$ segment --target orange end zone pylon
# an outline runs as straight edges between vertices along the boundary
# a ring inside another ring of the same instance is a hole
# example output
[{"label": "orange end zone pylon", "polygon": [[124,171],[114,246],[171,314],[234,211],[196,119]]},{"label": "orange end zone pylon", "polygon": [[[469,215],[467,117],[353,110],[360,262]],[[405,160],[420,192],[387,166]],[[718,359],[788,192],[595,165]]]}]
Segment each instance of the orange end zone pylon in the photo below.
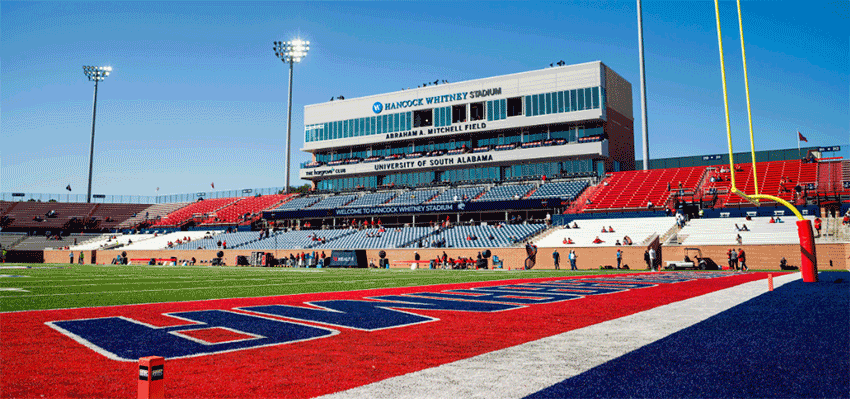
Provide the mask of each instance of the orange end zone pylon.
[{"label": "orange end zone pylon", "polygon": [[139,359],[138,399],[164,399],[164,358],[157,356],[150,356]]}]

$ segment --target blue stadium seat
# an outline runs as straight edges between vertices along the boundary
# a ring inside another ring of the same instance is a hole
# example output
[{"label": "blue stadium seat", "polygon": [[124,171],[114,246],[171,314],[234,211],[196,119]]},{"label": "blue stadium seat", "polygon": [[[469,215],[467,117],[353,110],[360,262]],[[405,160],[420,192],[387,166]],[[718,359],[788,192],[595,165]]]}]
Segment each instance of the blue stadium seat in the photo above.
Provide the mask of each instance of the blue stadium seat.
[{"label": "blue stadium seat", "polygon": [[494,201],[515,199],[515,195],[521,198],[527,194],[534,186],[531,184],[521,184],[519,185],[507,185],[497,186],[492,188],[480,198],[477,201]]},{"label": "blue stadium seat", "polygon": [[418,205],[432,198],[437,194],[438,190],[417,190],[402,193],[393,198],[389,203],[385,204],[389,206],[394,205]]},{"label": "blue stadium seat", "polygon": [[355,199],[357,195],[332,195],[320,201],[309,207],[309,209],[333,209],[341,207],[345,205]]},{"label": "blue stadium seat", "polygon": [[467,200],[472,200],[484,191],[484,187],[464,187],[462,188],[454,188],[446,190],[434,199],[428,202],[429,204],[448,203],[454,202],[454,198],[457,197],[460,202],[466,195]]},{"label": "blue stadium seat", "polygon": [[540,185],[537,190],[527,198],[553,198],[557,197],[562,199],[573,200],[580,195],[582,191],[587,188],[588,182],[584,180],[580,181],[572,181],[566,182],[548,183]]},{"label": "blue stadium seat", "polygon": [[394,192],[378,192],[376,193],[369,193],[364,195],[345,206],[346,207],[360,207],[377,206],[383,204],[388,201],[396,195]]}]

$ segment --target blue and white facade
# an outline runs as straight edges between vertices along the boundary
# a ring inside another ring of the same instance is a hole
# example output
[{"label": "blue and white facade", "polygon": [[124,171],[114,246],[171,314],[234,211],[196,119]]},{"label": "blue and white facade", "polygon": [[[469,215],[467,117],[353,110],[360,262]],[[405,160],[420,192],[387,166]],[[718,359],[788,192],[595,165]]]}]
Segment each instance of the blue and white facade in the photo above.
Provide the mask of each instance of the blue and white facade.
[{"label": "blue and white facade", "polygon": [[436,182],[496,182],[529,178],[597,174],[634,167],[634,148],[631,85],[601,62],[593,62],[454,83],[433,85],[390,93],[305,106],[305,144],[302,150],[312,153],[314,161],[301,167],[300,178],[313,181],[318,190],[340,191],[348,189],[430,185]]}]

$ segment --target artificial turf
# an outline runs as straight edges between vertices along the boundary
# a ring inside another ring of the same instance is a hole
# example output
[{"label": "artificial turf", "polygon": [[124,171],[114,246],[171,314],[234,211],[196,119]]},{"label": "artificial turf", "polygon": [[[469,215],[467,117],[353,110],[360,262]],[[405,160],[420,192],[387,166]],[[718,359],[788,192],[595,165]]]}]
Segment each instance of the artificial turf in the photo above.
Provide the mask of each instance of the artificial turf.
[{"label": "artificial turf", "polygon": [[[623,273],[623,270],[585,270],[577,272],[566,270],[489,270],[329,269],[188,266],[112,266],[52,264],[3,264],[0,270],[0,312],[70,308],[231,298],[256,297],[319,292],[326,292],[499,280],[611,273]],[[16,266],[28,268],[7,268]]]}]

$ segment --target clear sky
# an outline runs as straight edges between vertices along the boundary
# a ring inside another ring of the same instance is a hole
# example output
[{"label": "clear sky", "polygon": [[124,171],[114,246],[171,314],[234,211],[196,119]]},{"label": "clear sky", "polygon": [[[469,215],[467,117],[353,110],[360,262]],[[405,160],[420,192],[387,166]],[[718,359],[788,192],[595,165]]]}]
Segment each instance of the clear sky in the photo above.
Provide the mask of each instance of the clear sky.
[{"label": "clear sky", "polygon": [[[273,55],[273,41],[297,38],[312,41],[309,55],[294,69],[292,185],[298,184],[298,165],[309,158],[303,151],[303,107],[341,95],[349,98],[395,91],[438,79],[453,82],[539,69],[561,60],[570,64],[601,60],[633,84],[637,158],[640,158],[640,96],[636,9],[635,1],[587,2],[16,2],[1,2],[2,138],[0,148],[0,192],[63,193],[69,183],[77,194],[86,192],[90,140],[93,86],[83,74],[82,65],[111,65],[114,72],[99,85],[93,193],[147,195],[180,193],[215,190],[283,186],[288,69]],[[742,5],[757,150],[797,147],[796,132],[801,131],[811,145],[842,145],[840,156],[848,157],[850,134],[849,36],[850,2],[745,1]],[[647,0],[643,3],[651,158],[726,153],[726,142],[714,5],[712,1],[664,2]],[[736,4],[726,0],[720,4],[735,151],[749,148]]]}]

